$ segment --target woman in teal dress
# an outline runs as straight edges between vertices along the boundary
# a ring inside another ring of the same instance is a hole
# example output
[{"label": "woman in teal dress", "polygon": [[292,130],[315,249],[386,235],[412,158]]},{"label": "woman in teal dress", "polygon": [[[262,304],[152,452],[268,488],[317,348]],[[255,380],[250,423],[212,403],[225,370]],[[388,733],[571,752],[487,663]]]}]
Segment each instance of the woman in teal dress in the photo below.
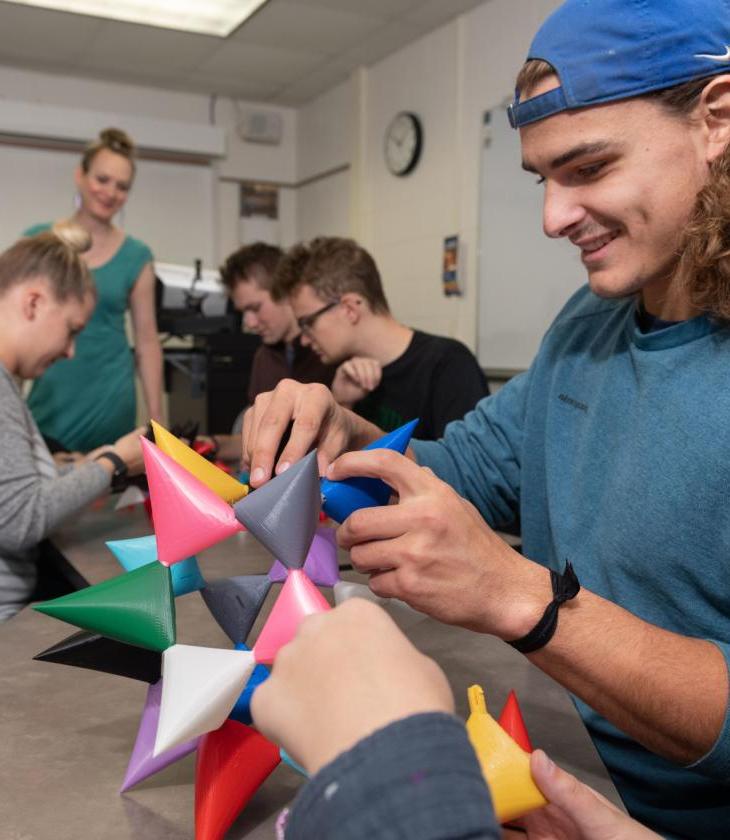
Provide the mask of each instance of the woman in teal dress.
[{"label": "woman in teal dress", "polygon": [[[78,208],[72,219],[91,234],[93,245],[83,256],[93,275],[98,293],[98,302],[92,318],[77,339],[74,357],[60,361],[35,381],[28,399],[28,405],[43,435],[55,439],[67,450],[85,452],[115,441],[136,426],[135,359],[150,419],[161,419],[161,392],[162,358],[155,317],[153,255],[144,243],[126,234],[113,223],[114,216],[125,204],[135,174],[134,147],[129,137],[119,129],[106,129],[85,151],[75,176],[79,199]],[[125,314],[129,307],[134,334],[135,360],[127,342],[125,331]],[[34,226],[25,232],[27,236],[52,227],[48,223]]]}]

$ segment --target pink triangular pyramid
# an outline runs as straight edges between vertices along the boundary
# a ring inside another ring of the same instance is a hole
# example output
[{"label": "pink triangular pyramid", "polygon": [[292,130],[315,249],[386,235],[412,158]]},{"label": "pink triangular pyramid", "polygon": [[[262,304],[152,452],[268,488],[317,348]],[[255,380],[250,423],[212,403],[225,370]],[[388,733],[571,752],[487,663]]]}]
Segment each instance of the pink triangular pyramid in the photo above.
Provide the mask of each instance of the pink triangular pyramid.
[{"label": "pink triangular pyramid", "polygon": [[253,648],[254,657],[257,663],[272,664],[279,649],[293,638],[302,619],[308,615],[323,612],[331,609],[330,605],[301,569],[291,569],[286,581]]},{"label": "pink triangular pyramid", "polygon": [[242,529],[231,507],[204,484],[148,440],[141,437],[145,466],[150,492],[152,511],[159,561],[168,566],[206,549]]}]

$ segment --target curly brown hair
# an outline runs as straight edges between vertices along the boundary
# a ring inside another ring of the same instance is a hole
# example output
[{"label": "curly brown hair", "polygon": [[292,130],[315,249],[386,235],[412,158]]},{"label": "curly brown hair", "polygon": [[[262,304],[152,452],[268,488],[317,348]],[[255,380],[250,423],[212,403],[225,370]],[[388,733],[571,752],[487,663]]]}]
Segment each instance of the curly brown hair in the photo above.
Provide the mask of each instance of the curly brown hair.
[{"label": "curly brown hair", "polygon": [[[688,223],[683,230],[677,249],[677,271],[675,276],[676,288],[685,292],[689,301],[695,308],[723,321],[730,322],[730,144],[711,165],[707,182],[698,194]],[[690,120],[706,85],[718,76],[711,76],[647,94],[640,98],[652,100],[678,119]],[[517,77],[516,86],[519,93],[528,93],[549,75],[558,75],[552,65],[542,60],[529,60],[524,64]]]},{"label": "curly brown hair", "polygon": [[292,247],[285,255],[276,272],[271,296],[276,300],[288,297],[295,289],[308,284],[324,300],[335,300],[350,291],[359,294],[367,301],[373,313],[388,314],[389,308],[378,269],[372,256],[353,239],[337,237],[318,237],[307,243],[300,243]]}]

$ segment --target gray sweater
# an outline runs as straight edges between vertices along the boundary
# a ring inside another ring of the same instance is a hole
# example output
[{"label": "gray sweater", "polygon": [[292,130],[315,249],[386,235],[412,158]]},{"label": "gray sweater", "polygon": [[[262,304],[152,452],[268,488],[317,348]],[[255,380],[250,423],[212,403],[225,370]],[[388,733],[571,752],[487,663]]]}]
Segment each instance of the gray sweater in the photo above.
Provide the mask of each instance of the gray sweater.
[{"label": "gray sweater", "polygon": [[56,528],[64,518],[78,511],[109,487],[111,477],[101,465],[92,462],[58,471],[14,380],[4,366],[0,363],[0,621],[9,618],[27,604],[35,587],[37,576],[36,561],[38,544]]}]

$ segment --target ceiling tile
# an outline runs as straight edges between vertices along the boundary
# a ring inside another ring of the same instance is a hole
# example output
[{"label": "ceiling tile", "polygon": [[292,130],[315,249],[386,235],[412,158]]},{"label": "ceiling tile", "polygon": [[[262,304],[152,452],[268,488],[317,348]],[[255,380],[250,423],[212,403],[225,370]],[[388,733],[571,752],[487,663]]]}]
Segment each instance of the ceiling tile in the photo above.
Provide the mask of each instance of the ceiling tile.
[{"label": "ceiling tile", "polygon": [[232,98],[261,102],[262,101],[274,101],[273,97],[277,94],[282,84],[266,80],[257,80],[248,78],[244,75],[233,75],[228,73],[217,75],[207,75],[196,73],[189,76],[182,75],[179,79],[179,84],[183,89],[195,92],[228,96]]},{"label": "ceiling tile", "polygon": [[83,52],[104,23],[98,19],[86,16],[75,15],[29,7],[25,8],[14,4],[0,3],[0,61],[18,57],[37,58],[41,61],[71,61]]},{"label": "ceiling tile", "polygon": [[424,35],[429,29],[418,22],[397,20],[379,30],[347,54],[347,58],[352,62],[352,66],[369,66],[376,63],[404,46]]},{"label": "ceiling tile", "polygon": [[420,5],[423,0],[367,0],[363,3],[363,0],[296,0],[299,5],[316,7],[324,9],[343,11],[352,11],[362,15],[390,19],[395,18]]},{"label": "ceiling tile", "polygon": [[276,103],[284,105],[300,105],[305,103],[347,79],[350,75],[351,65],[340,60],[335,60],[319,68],[296,82],[281,89],[276,96]]},{"label": "ceiling tile", "polygon": [[436,28],[484,2],[484,0],[449,0],[448,4],[440,0],[423,0],[418,5],[403,15],[402,21],[415,21],[423,26],[427,26],[429,31]]},{"label": "ceiling tile", "polygon": [[107,63],[116,67],[129,67],[130,71],[138,73],[144,68],[152,72],[154,67],[159,67],[163,72],[172,71],[192,70],[202,61],[220,48],[221,39],[214,37],[119,22],[105,22],[80,60],[80,66],[102,67]]},{"label": "ceiling tile", "polygon": [[287,83],[311,71],[326,59],[325,55],[312,52],[289,50],[236,42],[227,42],[213,56],[201,62],[195,71],[204,76],[227,74],[236,74],[247,75],[256,80],[266,80],[277,83]]},{"label": "ceiling tile", "polygon": [[358,42],[382,25],[382,19],[334,9],[325,9],[288,2],[270,2],[228,39],[235,42],[249,43],[302,50],[310,50],[331,55],[339,53]]}]

